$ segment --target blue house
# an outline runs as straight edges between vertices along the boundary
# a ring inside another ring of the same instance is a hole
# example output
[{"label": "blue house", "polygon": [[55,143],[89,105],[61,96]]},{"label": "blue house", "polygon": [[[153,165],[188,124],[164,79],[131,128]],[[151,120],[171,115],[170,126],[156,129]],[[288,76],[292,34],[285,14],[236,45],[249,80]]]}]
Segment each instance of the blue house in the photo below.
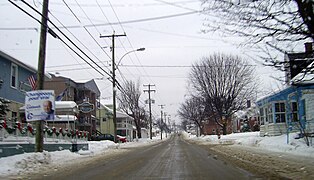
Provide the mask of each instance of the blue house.
[{"label": "blue house", "polygon": [[281,91],[256,101],[259,109],[260,127],[260,136],[269,135],[271,136],[284,134],[291,131],[298,131],[302,128],[305,128],[307,131],[314,132],[314,85],[305,85],[301,86],[291,86]]},{"label": "blue house", "polygon": [[23,106],[25,101],[25,92],[32,90],[27,78],[36,73],[36,69],[30,66],[23,63],[11,56],[1,51],[0,52],[0,81],[2,81],[2,85],[0,89],[0,97],[1,97],[10,101],[9,107],[10,111],[7,114],[6,119],[10,120],[11,119],[15,120],[19,115],[19,108]]},{"label": "blue house", "polygon": [[259,109],[260,131],[260,136],[269,135],[279,135],[295,131],[301,131],[309,133],[314,133],[314,87],[313,76],[308,69],[309,67],[313,67],[314,60],[313,55],[312,43],[305,43],[305,52],[301,53],[285,53],[285,59],[286,79],[287,87],[280,91],[257,101],[258,111]]}]

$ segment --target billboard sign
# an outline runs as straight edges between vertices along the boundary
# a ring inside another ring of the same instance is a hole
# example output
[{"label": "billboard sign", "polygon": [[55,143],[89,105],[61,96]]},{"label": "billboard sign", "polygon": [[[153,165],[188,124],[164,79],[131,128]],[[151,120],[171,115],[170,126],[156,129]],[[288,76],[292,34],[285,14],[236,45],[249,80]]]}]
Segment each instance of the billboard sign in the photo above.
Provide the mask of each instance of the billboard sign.
[{"label": "billboard sign", "polygon": [[38,90],[36,91],[32,91],[26,92],[25,103],[25,117],[27,121],[49,120],[54,120],[55,114],[55,95],[53,90]]}]

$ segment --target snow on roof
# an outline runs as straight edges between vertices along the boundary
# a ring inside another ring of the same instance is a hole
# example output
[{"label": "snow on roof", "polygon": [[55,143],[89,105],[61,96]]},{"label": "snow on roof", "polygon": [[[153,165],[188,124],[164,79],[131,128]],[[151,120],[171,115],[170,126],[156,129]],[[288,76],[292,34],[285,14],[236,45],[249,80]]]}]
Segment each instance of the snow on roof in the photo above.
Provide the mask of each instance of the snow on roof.
[{"label": "snow on roof", "polygon": [[60,109],[73,108],[77,106],[77,104],[73,101],[55,101],[56,109]]},{"label": "snow on roof", "polygon": [[55,119],[53,120],[46,120],[49,122],[73,122],[78,119],[77,118],[77,117],[73,115],[55,115]]},{"label": "snow on roof", "polygon": [[[129,118],[134,119],[132,117],[125,113],[120,111],[116,111],[116,117],[119,118]],[[114,111],[108,107],[105,105],[104,104],[104,108],[112,113]]]}]

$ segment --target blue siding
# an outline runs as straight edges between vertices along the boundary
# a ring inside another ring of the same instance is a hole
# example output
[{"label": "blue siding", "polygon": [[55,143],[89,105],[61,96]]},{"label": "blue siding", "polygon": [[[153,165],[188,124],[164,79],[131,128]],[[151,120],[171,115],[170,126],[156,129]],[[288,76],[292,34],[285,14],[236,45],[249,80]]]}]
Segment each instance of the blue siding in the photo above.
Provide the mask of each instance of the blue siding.
[{"label": "blue siding", "polygon": [[301,99],[302,95],[302,90],[310,89],[314,89],[314,85],[307,85],[309,86],[304,86],[294,87],[296,86],[289,87],[281,91],[269,96],[257,101],[257,104],[259,108],[264,106],[267,105],[271,104],[272,107],[273,121],[275,124],[275,103],[278,102],[284,102],[285,104],[286,109],[285,113],[286,119],[286,123],[292,122],[291,121],[291,114],[290,103],[294,101],[295,102],[297,103],[298,107],[298,118],[302,124],[303,126],[305,122],[305,105],[304,100]]},{"label": "blue siding", "polygon": [[[25,94],[22,90],[21,92],[20,86],[21,82],[24,83],[29,84],[28,80],[26,79],[31,75],[35,73],[35,72],[30,70],[22,66],[17,62],[14,62],[10,60],[5,57],[0,55],[0,77],[3,81],[2,87],[0,90],[0,96],[9,100],[24,104],[25,98]],[[11,65],[14,64],[18,67],[18,75],[17,79],[18,83],[16,88],[12,87],[11,86]]]}]

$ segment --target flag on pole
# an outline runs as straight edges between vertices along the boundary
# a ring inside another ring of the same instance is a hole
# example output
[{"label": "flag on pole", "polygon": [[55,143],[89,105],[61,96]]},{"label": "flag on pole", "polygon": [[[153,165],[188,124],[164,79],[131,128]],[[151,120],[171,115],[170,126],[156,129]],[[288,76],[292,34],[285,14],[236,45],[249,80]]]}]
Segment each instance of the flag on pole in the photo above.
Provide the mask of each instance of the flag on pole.
[{"label": "flag on pole", "polygon": [[29,75],[28,80],[31,86],[32,90],[36,90],[37,82],[37,78],[36,74],[30,76]]},{"label": "flag on pole", "polygon": [[67,92],[67,88],[56,97],[56,101],[61,101]]}]

